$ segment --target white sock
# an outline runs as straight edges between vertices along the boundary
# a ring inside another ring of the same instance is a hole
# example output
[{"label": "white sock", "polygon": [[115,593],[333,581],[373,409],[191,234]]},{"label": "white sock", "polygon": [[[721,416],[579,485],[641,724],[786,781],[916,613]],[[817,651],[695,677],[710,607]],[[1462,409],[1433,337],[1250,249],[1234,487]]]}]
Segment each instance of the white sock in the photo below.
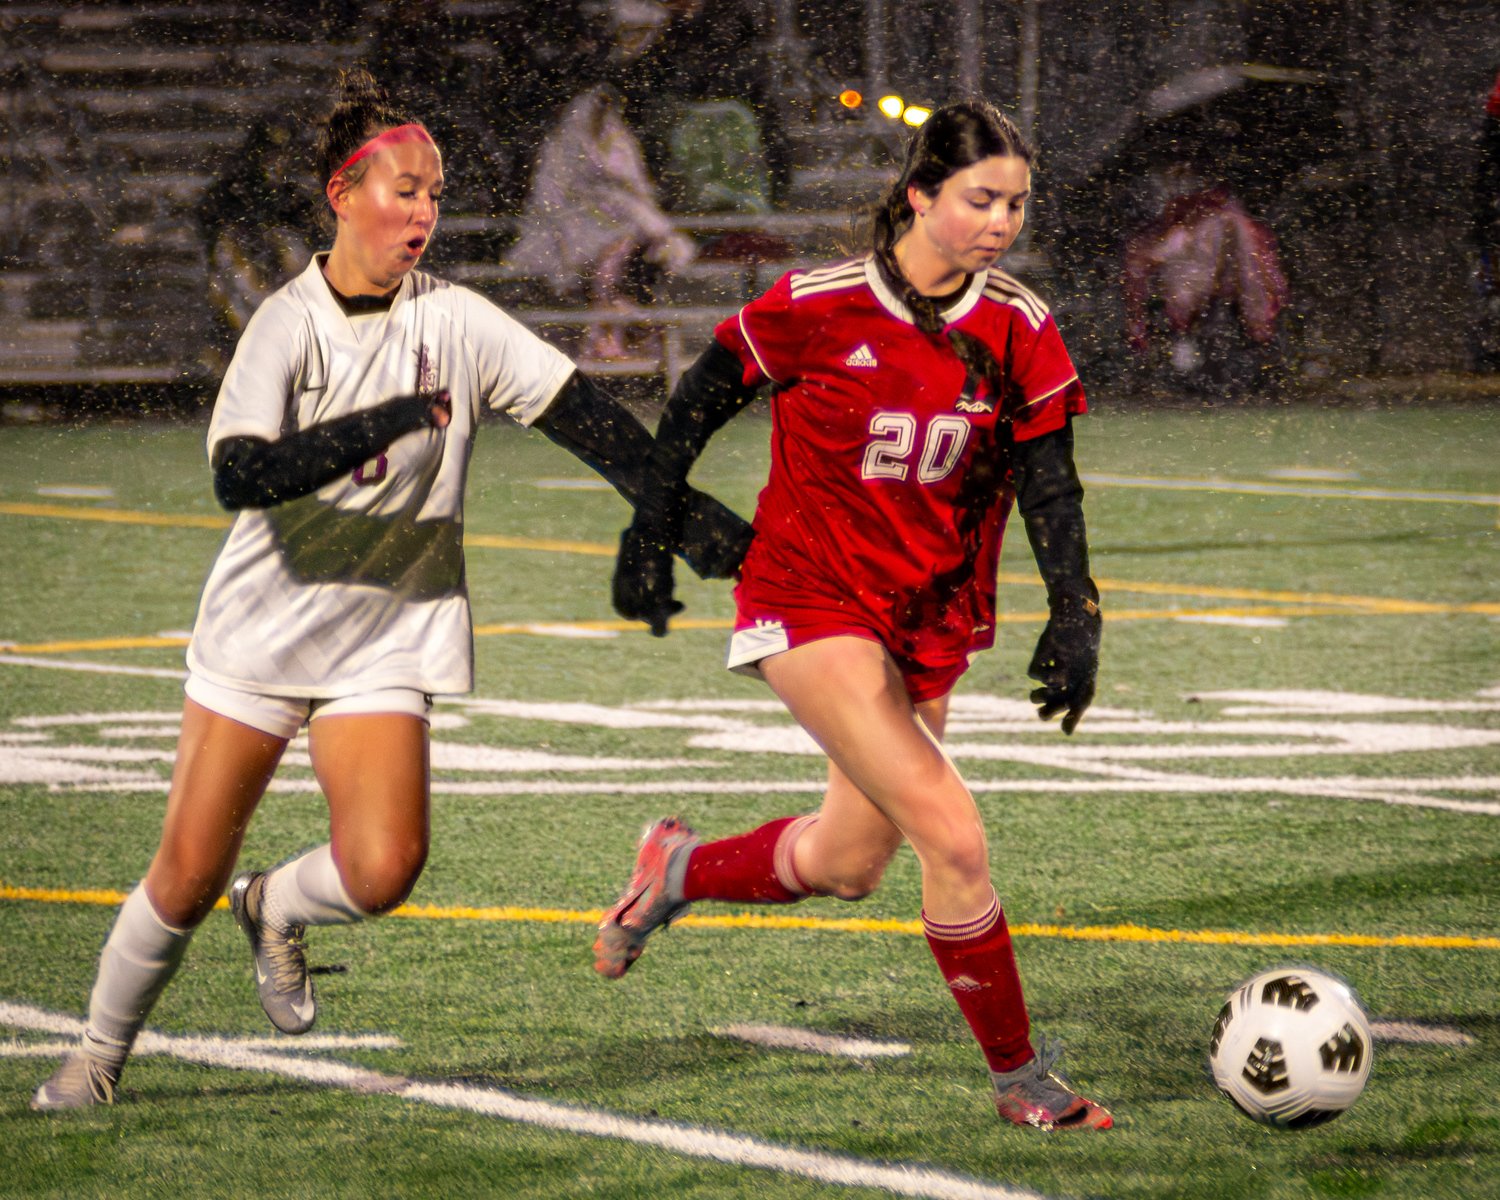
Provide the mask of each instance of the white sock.
[{"label": "white sock", "polygon": [[175,928],[162,921],[150,901],[143,884],[138,884],[126,898],[100,956],[98,973],[91,995],[83,1045],[89,1054],[118,1068],[123,1062],[152,1007],[178,967],[193,931]]},{"label": "white sock", "polygon": [[316,926],[352,923],[364,920],[370,915],[359,907],[345,889],[329,845],[325,844],[271,871],[266,878],[263,888],[260,919],[283,932],[294,926]]}]

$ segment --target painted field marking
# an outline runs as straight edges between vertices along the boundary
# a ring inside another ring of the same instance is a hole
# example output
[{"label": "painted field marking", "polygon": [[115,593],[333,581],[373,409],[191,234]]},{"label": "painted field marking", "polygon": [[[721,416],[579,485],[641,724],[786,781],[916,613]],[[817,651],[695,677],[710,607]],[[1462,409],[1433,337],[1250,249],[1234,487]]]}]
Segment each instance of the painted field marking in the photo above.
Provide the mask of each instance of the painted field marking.
[{"label": "painted field marking", "polygon": [[232,518],[215,514],[168,514],[129,510],[23,503],[0,503],[0,515],[6,515],[159,527],[227,529],[232,522]]},{"label": "painted field marking", "polygon": [[[1402,600],[1398,598],[1359,596],[1098,579],[1100,590],[1209,598],[1258,600],[1294,604],[1328,605],[1403,614],[1465,612],[1500,616],[1500,603],[1451,604]],[[139,511],[17,503],[0,503],[0,514],[153,526],[225,529],[232,519],[220,515],[164,514]],[[1212,487],[1221,490],[1248,488],[1321,496],[1325,493],[1367,499],[1425,499],[1437,502],[1500,505],[1500,496],[1471,493],[1421,492],[1386,492],[1369,489],[1296,489],[1283,485],[1225,484],[1221,481],[1188,480],[1160,486]],[[611,543],[515,537],[465,531],[465,544],[469,547],[614,557],[618,548]],[[1003,585],[1042,586],[1036,574],[1002,572],[998,578]],[[1110,612],[1111,620],[1176,617],[1187,614],[1125,614]],[[1012,615],[1001,620],[1045,621],[1046,613]],[[601,627],[632,630],[641,626],[633,622],[607,622]],[[728,628],[723,622],[699,626],[677,621],[674,628]],[[496,631],[528,632],[527,624],[496,626]],[[1148,486],[1145,477],[1126,486]],[[142,644],[178,644],[172,640]],[[1096,480],[1131,478],[1098,476]]]},{"label": "painted field marking", "polygon": [[1476,1039],[1471,1035],[1457,1028],[1406,1020],[1387,1019],[1370,1021],[1371,1031],[1377,1040],[1405,1044],[1461,1047],[1475,1044]]},{"label": "painted field marking", "polygon": [[[1173,621],[1180,622],[1282,624],[1290,617],[1447,615],[1500,616],[1500,602],[1435,603],[1362,597],[1319,597],[1301,603],[1289,592],[1260,605],[1162,609],[1109,609],[1109,622]],[[21,666],[70,668],[57,661],[47,662],[24,656],[138,649],[185,648],[190,640],[186,633],[21,643],[0,641],[0,663]],[[641,622],[618,619],[602,619],[561,622],[506,622],[475,625],[475,637],[513,636],[556,637],[572,639],[609,638],[621,633],[642,633],[647,627]],[[1190,589],[1173,585],[1130,584],[1099,580],[1102,592],[1123,591],[1153,592],[1166,595],[1226,594],[1237,589]],[[673,618],[673,631],[729,631],[735,626],[732,618]],[[1041,626],[1050,616],[1045,610],[998,612],[995,624]],[[171,674],[163,671],[139,670],[140,674]]]},{"label": "painted field marking", "polygon": [[1216,613],[1212,615],[1180,615],[1176,617],[1179,622],[1254,628],[1285,628],[1289,623],[1285,616],[1274,616],[1226,615]]},{"label": "painted field marking", "polygon": [[1478,493],[1408,489],[1357,488],[1205,478],[1178,478],[1089,473],[1083,473],[1079,476],[1084,482],[1102,486],[1162,490],[1189,490],[1260,495],[1265,494],[1314,498],[1367,501],[1419,502],[1490,506],[1500,505],[1500,495]]},{"label": "painted field marking", "polygon": [[103,485],[43,485],[36,488],[36,494],[45,498],[68,499],[111,500],[115,498],[114,488]]},{"label": "painted field marking", "polygon": [[609,492],[614,490],[610,483],[597,475],[591,475],[586,477],[568,478],[547,478],[535,480],[533,486],[542,490],[587,491]]},{"label": "painted field marking", "polygon": [[[304,1035],[293,1041],[285,1037],[237,1038],[217,1038],[224,1046],[255,1051],[291,1051],[301,1053],[331,1050],[362,1050],[401,1049],[405,1044],[400,1038],[386,1035]],[[59,1058],[77,1049],[77,1038],[68,1041],[26,1042],[16,1040],[0,1041],[0,1058]],[[144,1034],[133,1049],[132,1056],[170,1054],[170,1050],[149,1034]],[[81,1022],[74,1025],[81,1029]]]},{"label": "painted field marking", "polygon": [[1295,467],[1272,468],[1264,473],[1267,478],[1296,482],[1315,482],[1328,483],[1357,481],[1360,477],[1357,471],[1339,468]]},{"label": "painted field marking", "polygon": [[[459,1110],[547,1130],[654,1147],[681,1156],[774,1172],[839,1186],[881,1190],[894,1195],[945,1200],[1047,1200],[1041,1194],[915,1164],[889,1163],[777,1143],[733,1131],[620,1114],[605,1110],[526,1097],[503,1089],[407,1078],[335,1061],[245,1047],[219,1039],[144,1031],[137,1044],[143,1052],[164,1054],[209,1067],[268,1073],[323,1087],[387,1096],[429,1106]],[[82,1022],[30,1006],[0,1001],[0,1024],[27,1030],[81,1035]]]},{"label": "painted field marking", "polygon": [[[1500,950],[1500,937],[1457,935],[1370,935],[1350,933],[1304,934],[1215,930],[1184,931],[1123,924],[1108,926],[1075,926],[1054,924],[1018,923],[1010,925],[1011,936],[1077,941],[1264,947],[1326,947]],[[701,928],[778,930],[923,936],[921,920],[869,918],[833,918],[742,912],[716,915],[686,914],[672,923],[676,926]],[[602,909],[574,910],[516,906],[480,906],[417,904],[405,903],[387,915],[411,920],[476,922],[597,925],[604,915]],[[0,883],[0,901],[119,907],[127,893],[109,889],[71,889],[37,888]],[[215,907],[227,910],[227,900],[221,897]]]},{"label": "painted field marking", "polygon": [[[956,696],[949,721],[949,753],[960,762],[1018,766],[996,778],[971,778],[970,789],[982,795],[1193,795],[1224,803],[1243,796],[1352,801],[1500,817],[1500,777],[1471,767],[1459,774],[1406,777],[1385,771],[1367,775],[1311,771],[1247,774],[1182,767],[1270,759],[1356,759],[1444,751],[1472,753],[1500,746],[1500,730],[1447,720],[1370,720],[1394,714],[1479,714],[1500,711],[1500,695],[1451,701],[1284,690],[1204,692],[1199,698],[1234,703],[1229,713],[1191,720],[1165,719],[1101,703],[1091,710],[1088,741],[1067,742],[1036,720],[1034,709],[1019,700],[981,694]],[[818,795],[825,781],[800,771],[791,778],[723,777],[743,756],[823,760],[818,746],[791,722],[758,719],[779,710],[705,698],[669,710],[650,703],[617,705],[480,698],[449,699],[434,717],[433,794],[444,797],[611,795],[619,799],[644,795]],[[0,782],[93,793],[155,792],[166,786],[175,712],[17,716],[0,734]],[[538,752],[530,746],[449,740],[445,731],[493,718],[508,728],[529,721],[621,730],[675,731],[682,743],[678,756],[628,759]],[[317,795],[305,743],[298,739],[284,757],[285,772],[269,785],[272,793]],[[622,769],[649,772],[647,779],[605,780],[589,776]],[[93,742],[72,741],[67,726],[92,726]],[[55,728],[59,737],[38,739],[36,731]]]},{"label": "painted field marking", "polygon": [[[114,674],[173,679],[180,681],[186,678],[186,671],[161,668],[145,668],[114,664],[51,659],[30,656],[33,652],[26,654],[7,652],[0,653],[0,665],[5,665],[107,674]],[[96,649],[96,646],[73,643],[56,643],[63,648],[52,652],[65,653],[75,649]],[[6,651],[13,651],[19,647],[9,646]]]},{"label": "painted field marking", "polygon": [[912,1050],[910,1044],[902,1042],[880,1042],[869,1039],[826,1034],[804,1029],[774,1025],[736,1024],[708,1030],[713,1035],[777,1049],[785,1049],[828,1056],[860,1059],[908,1056]]}]

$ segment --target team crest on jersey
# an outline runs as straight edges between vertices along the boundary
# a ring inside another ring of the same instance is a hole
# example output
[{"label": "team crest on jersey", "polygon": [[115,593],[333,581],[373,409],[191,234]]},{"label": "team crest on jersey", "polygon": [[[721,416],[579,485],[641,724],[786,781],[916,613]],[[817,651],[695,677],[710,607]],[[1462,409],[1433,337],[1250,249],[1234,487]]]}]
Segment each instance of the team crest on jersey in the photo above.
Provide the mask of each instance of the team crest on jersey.
[{"label": "team crest on jersey", "polygon": [[962,391],[956,400],[954,407],[957,412],[974,415],[982,415],[992,413],[996,407],[992,395],[988,394],[981,396],[977,393],[981,382],[971,373],[967,373]]},{"label": "team crest on jersey", "polygon": [[427,395],[435,393],[439,390],[437,367],[430,352],[426,346],[422,345],[417,352],[417,374],[416,391],[420,394]]},{"label": "team crest on jersey", "polygon": [[844,364],[849,367],[870,369],[878,366],[878,361],[867,343],[862,343],[845,358]]}]

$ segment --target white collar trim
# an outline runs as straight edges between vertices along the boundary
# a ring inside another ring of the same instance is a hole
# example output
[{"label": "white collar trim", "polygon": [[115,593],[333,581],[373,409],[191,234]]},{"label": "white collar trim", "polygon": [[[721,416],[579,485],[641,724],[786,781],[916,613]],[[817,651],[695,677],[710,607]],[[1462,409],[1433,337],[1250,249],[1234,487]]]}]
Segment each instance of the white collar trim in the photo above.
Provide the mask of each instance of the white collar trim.
[{"label": "white collar trim", "polygon": [[[867,282],[878,301],[891,315],[908,324],[916,325],[915,316],[909,308],[888,286],[881,275],[873,253],[864,258],[864,269]],[[951,325],[964,317],[978,304],[988,279],[988,271],[982,271],[972,276],[967,287],[949,307],[943,310],[941,314],[946,325]]]}]

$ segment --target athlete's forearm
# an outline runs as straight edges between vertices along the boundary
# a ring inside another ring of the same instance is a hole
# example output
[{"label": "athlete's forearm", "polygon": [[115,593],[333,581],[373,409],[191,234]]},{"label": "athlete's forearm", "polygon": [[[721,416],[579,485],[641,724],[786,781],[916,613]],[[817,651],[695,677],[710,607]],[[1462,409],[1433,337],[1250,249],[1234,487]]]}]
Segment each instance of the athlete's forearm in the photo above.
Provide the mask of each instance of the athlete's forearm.
[{"label": "athlete's forearm", "polygon": [[638,502],[652,443],[651,435],[635,418],[582,373],[575,372],[541,416],[536,419],[533,427],[578,458],[605,479],[633,506]]},{"label": "athlete's forearm", "polygon": [[221,505],[232,512],[245,508],[265,508],[307,495],[380,454],[398,437],[434,423],[431,411],[437,401],[431,396],[409,395],[286,435],[274,442],[254,437],[230,437],[218,442],[213,453],[214,492]]},{"label": "athlete's forearm", "polygon": [[1082,503],[1084,490],[1074,465],[1072,428],[1070,422],[1057,431],[1030,440],[1013,443],[1012,468],[1018,507],[1025,524],[1027,534],[1052,605],[1065,598],[1081,596],[1097,601],[1097,592],[1090,577],[1088,546]]},{"label": "athlete's forearm", "polygon": [[755,399],[757,388],[744,382],[742,365],[734,354],[716,341],[686,370],[676,385],[660,418],[643,485],[639,514],[671,535],[679,528],[688,492],[687,477],[714,433]]}]

